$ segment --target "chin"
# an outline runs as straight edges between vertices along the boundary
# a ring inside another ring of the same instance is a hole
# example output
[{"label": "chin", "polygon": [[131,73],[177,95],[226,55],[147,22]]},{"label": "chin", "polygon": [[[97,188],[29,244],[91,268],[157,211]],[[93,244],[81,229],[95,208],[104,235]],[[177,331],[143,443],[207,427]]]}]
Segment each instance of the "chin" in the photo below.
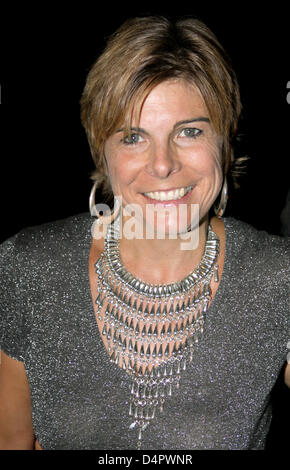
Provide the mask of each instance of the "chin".
[{"label": "chin", "polygon": [[193,230],[199,228],[199,218],[197,214],[194,218],[186,217],[186,220],[174,217],[170,219],[168,217],[163,219],[159,217],[155,216],[154,222],[148,218],[145,220],[146,234],[152,236],[149,238],[160,239],[175,239],[180,238],[181,235],[184,235]]}]

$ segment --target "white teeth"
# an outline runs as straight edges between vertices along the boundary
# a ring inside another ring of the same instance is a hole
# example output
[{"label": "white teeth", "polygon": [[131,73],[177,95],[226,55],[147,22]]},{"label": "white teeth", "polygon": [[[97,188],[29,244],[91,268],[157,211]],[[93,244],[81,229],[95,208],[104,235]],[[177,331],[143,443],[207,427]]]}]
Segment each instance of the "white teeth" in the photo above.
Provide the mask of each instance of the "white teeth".
[{"label": "white teeth", "polygon": [[143,193],[149,198],[162,201],[177,200],[179,199],[189,192],[193,187],[194,186],[187,186],[189,187],[184,187],[179,189],[173,190],[167,191],[169,192],[160,191],[162,192],[153,192]]}]

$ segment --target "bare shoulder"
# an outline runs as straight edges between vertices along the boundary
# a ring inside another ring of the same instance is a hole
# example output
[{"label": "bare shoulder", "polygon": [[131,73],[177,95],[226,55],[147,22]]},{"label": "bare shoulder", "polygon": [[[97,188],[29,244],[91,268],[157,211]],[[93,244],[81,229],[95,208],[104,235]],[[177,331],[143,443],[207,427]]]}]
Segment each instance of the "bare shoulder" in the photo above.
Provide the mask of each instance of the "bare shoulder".
[{"label": "bare shoulder", "polygon": [[0,381],[0,449],[26,450],[33,449],[34,436],[32,420],[30,394],[30,390],[25,370],[24,364],[10,357],[1,350]]}]

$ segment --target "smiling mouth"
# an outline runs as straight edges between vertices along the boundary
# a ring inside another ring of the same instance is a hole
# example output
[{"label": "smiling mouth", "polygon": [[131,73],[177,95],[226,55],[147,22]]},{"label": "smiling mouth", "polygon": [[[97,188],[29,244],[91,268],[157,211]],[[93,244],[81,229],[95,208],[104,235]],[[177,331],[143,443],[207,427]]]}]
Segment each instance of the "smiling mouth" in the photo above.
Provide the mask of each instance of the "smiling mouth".
[{"label": "smiling mouth", "polygon": [[178,200],[182,198],[188,193],[192,190],[193,186],[186,186],[188,187],[184,187],[173,190],[165,191],[148,192],[144,193],[143,194],[150,199],[154,200],[165,201],[169,201]]}]

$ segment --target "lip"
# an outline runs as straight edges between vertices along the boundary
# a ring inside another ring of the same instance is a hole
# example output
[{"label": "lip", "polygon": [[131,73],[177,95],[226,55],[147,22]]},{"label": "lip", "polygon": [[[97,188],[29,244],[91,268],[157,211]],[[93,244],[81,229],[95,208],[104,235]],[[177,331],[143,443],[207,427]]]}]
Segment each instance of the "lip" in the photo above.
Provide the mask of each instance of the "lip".
[{"label": "lip", "polygon": [[191,184],[188,185],[179,187],[175,187],[163,189],[162,188],[153,190],[145,191],[144,190],[144,194],[146,191],[147,193],[150,192],[167,192],[172,191],[179,190],[183,188],[186,188],[190,186],[194,186]]},{"label": "lip", "polygon": [[[194,184],[192,188],[189,192],[179,199],[176,199],[164,201],[159,200],[150,198],[143,193],[142,194],[142,195],[146,200],[147,201],[154,205],[160,205],[164,206],[173,205],[178,205],[182,203],[185,203],[192,193],[195,187],[195,185]],[[181,189],[182,187],[186,187],[187,186],[183,186],[179,188],[173,188],[165,190],[161,190],[151,191],[154,192],[161,191],[168,192],[172,190]],[[192,185],[187,185],[190,186]]]}]

